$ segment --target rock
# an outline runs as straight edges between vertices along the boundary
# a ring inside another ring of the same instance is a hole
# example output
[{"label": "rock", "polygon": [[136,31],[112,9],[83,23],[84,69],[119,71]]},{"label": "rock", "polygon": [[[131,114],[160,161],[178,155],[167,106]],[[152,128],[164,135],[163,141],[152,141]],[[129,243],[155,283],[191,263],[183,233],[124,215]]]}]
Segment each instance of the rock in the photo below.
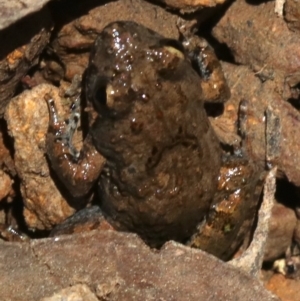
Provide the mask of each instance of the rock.
[{"label": "rock", "polygon": [[300,297],[299,284],[299,279],[295,280],[296,279],[289,279],[280,274],[275,274],[268,282],[266,285],[266,288],[273,292],[280,297],[280,300],[285,301],[298,301]]},{"label": "rock", "polygon": [[[274,301],[279,299],[273,296],[263,288],[259,281],[223,262],[199,250],[192,249],[170,241],[159,251],[150,250],[136,235],[111,231],[93,232],[50,239],[36,240],[27,243],[10,243],[0,244],[0,257],[1,269],[0,296],[2,300],[38,300],[66,291],[61,290],[67,288],[69,292],[76,286],[85,284],[101,300],[171,300],[209,300],[213,301],[222,300],[232,301],[236,300],[245,301],[249,300]],[[18,285],[11,285],[12,281]]]},{"label": "rock", "polygon": [[29,228],[36,229],[50,229],[55,225],[60,223],[75,212],[75,209],[71,207],[63,197],[50,176],[49,166],[45,156],[45,136],[48,128],[49,118],[49,114],[46,102],[44,98],[45,94],[49,93],[60,103],[59,91],[56,87],[46,84],[42,84],[29,91],[25,91],[10,102],[5,113],[5,118],[8,125],[9,133],[14,139],[14,154],[15,165],[18,176],[21,180],[21,192],[23,197],[24,207],[24,216]]},{"label": "rock", "polygon": [[213,7],[217,5],[221,4],[225,2],[225,0],[216,0],[218,1],[210,0],[160,0],[160,1],[173,8],[180,9],[182,13],[183,12],[193,12],[204,7]]},{"label": "rock", "polygon": [[213,36],[221,43],[225,43],[231,50],[235,61],[241,64],[249,66],[262,81],[268,80],[273,80],[276,84],[279,95],[285,100],[298,97],[299,93],[297,86],[300,81],[300,36],[296,33],[291,32],[282,18],[278,18],[274,11],[274,2],[264,2],[257,5],[253,5],[246,1],[242,0],[238,0],[232,4],[218,23],[213,29]]},{"label": "rock", "polygon": [[12,189],[12,185],[13,183],[11,179],[8,174],[1,170],[0,171],[0,201],[6,197],[9,194]]},{"label": "rock", "polygon": [[300,221],[298,218],[297,221],[294,233],[294,239],[299,246],[300,240]]},{"label": "rock", "polygon": [[23,1],[16,0],[4,1],[6,0],[0,2],[0,30],[4,29],[5,28],[26,16],[27,16],[42,9],[43,6],[51,0],[42,0],[38,1],[32,0],[21,0]]},{"label": "rock", "polygon": [[295,211],[281,204],[276,203],[272,210],[272,215],[269,224],[269,232],[267,241],[266,246],[264,258],[265,261],[273,261],[281,256],[284,256],[286,251],[291,245],[293,236],[297,221]]},{"label": "rock", "polygon": [[290,29],[293,31],[299,32],[300,28],[300,3],[296,0],[287,0],[284,7],[284,17],[286,21],[289,28]]},{"label": "rock", "polygon": [[94,293],[90,290],[88,286],[84,284],[79,284],[71,287],[67,287],[67,288],[61,290],[53,295],[53,296],[45,298],[42,298],[41,301],[63,301],[61,300],[68,301],[78,301],[82,300],[87,301],[97,301],[99,300]]}]

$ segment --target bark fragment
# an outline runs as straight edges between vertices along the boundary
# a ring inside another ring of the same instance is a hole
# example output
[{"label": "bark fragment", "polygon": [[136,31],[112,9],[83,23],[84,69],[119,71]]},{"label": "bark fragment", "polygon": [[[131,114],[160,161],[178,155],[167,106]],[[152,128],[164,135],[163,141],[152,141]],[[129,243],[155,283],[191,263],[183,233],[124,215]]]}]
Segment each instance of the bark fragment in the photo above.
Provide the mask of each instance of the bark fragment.
[{"label": "bark fragment", "polygon": [[39,56],[49,40],[50,36],[50,31],[51,21],[49,9],[44,9],[39,13],[22,20],[4,30],[0,31],[0,39],[1,43],[0,56],[0,118],[3,114],[6,106],[9,101],[14,95],[19,85],[21,80],[32,66],[38,64]]}]

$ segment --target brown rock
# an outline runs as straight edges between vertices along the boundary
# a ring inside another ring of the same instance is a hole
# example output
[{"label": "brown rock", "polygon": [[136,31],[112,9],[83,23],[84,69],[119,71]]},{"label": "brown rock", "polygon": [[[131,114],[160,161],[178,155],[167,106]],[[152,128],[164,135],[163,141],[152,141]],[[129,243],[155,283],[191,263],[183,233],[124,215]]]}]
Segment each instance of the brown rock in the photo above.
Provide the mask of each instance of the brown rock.
[{"label": "brown rock", "polygon": [[[20,81],[32,66],[38,63],[39,56],[48,42],[50,35],[50,28],[51,24],[50,13],[46,8],[37,14],[31,16],[0,32],[1,49],[0,52],[0,116],[4,114],[5,107],[11,98],[15,93]],[[0,10],[1,14],[6,12]]]},{"label": "brown rock", "polygon": [[16,174],[14,163],[11,150],[12,146],[12,142],[9,137],[7,133],[7,127],[4,120],[1,120],[0,123],[0,168],[11,176],[14,177]]},{"label": "brown rock", "polygon": [[[84,283],[92,291],[96,293],[99,300],[171,300],[226,300],[239,300],[244,301],[249,300],[274,301],[279,299],[270,295],[257,280],[227,264],[199,250],[194,250],[172,242],[166,244],[161,251],[154,251],[150,249],[135,235],[109,231],[93,232],[87,234],[68,236],[58,238],[41,240],[23,244],[11,243],[1,244],[0,260],[1,268],[0,296],[2,300],[39,300],[43,297],[49,297],[65,288]],[[10,285],[13,278],[17,286]]]},{"label": "brown rock", "polygon": [[6,197],[10,192],[12,189],[12,183],[13,183],[10,177],[4,171],[0,170],[0,201]]},{"label": "brown rock", "polygon": [[269,232],[267,241],[266,246],[264,258],[265,261],[273,261],[283,255],[291,245],[295,227],[296,227],[296,216],[294,210],[277,203],[274,206],[272,210],[272,215],[269,224]]},{"label": "brown rock", "polygon": [[50,93],[56,99],[60,99],[57,88],[50,85],[44,84],[38,86],[31,90],[24,92],[12,100],[8,106],[5,115],[10,135],[14,138],[15,164],[18,175],[21,180],[21,191],[25,208],[24,209],[24,214],[28,227],[36,229],[51,229],[53,225],[60,223],[67,217],[73,214],[75,210],[71,207],[61,195],[55,184],[49,174],[49,167],[45,155],[45,136],[48,128],[49,114],[46,102],[44,98],[45,94]]},{"label": "brown rock", "polygon": [[280,274],[275,274],[269,281],[266,285],[266,288],[274,293],[279,296],[282,301],[298,301],[300,298],[299,283],[300,285],[299,280],[291,279],[289,279]]},{"label": "brown rock", "polygon": [[289,28],[294,31],[299,32],[300,28],[300,3],[296,0],[288,0],[285,2],[284,11],[284,17],[286,21]]},{"label": "brown rock", "polygon": [[299,244],[300,242],[300,221],[298,218],[297,221],[295,228],[294,235],[294,239],[297,244]]},{"label": "brown rock", "polygon": [[300,75],[299,71],[300,65],[300,36],[290,31],[282,18],[278,18],[274,11],[274,2],[264,2],[257,5],[253,5],[246,1],[242,0],[238,0],[233,3],[219,22],[213,29],[213,35],[222,43],[226,43],[232,52],[235,60],[239,63],[250,66],[257,76],[263,80],[272,79],[276,84],[278,92],[285,100],[292,98],[298,98],[298,93],[296,87],[300,80]]},{"label": "brown rock", "polygon": [[1,1],[0,6],[0,30],[5,28],[24,17],[35,12],[40,10],[46,3],[50,1],[51,0],[42,0],[38,1],[32,0],[21,0],[23,1],[15,0],[11,0],[9,1]]},{"label": "brown rock", "polygon": [[71,287],[66,288],[61,290],[50,297],[42,298],[41,301],[62,301],[60,300],[69,301],[76,301],[80,300],[89,301],[97,301],[99,300],[94,293],[90,290],[88,286],[84,284],[78,284]]},{"label": "brown rock", "polygon": [[215,0],[217,1],[211,0],[159,0],[167,5],[173,8],[179,9],[184,12],[191,12],[204,7],[213,7],[219,4],[221,4],[225,2],[225,0]]}]

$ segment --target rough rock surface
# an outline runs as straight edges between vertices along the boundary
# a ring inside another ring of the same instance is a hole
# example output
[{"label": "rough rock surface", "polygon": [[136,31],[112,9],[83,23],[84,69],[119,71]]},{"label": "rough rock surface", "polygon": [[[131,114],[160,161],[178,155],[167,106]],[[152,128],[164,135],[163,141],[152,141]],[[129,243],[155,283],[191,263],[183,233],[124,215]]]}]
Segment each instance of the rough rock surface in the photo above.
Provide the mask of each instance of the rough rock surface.
[{"label": "rough rock surface", "polygon": [[33,0],[12,0],[8,1],[4,0],[0,0],[0,30],[5,28],[24,17],[32,13],[39,11],[44,5],[50,1],[51,0],[41,0],[37,1]]},{"label": "rough rock surface", "polygon": [[235,61],[244,65],[250,66],[257,76],[263,80],[272,80],[276,82],[278,93],[286,100],[289,98],[297,98],[299,91],[295,88],[300,81],[300,38],[298,34],[290,31],[285,22],[282,18],[278,18],[274,11],[274,2],[269,2],[261,3],[257,5],[253,5],[246,1],[242,0],[238,0],[232,4],[218,23],[213,30],[213,34],[220,43],[226,43],[232,52]]},{"label": "rough rock surface", "polygon": [[[50,176],[49,166],[45,154],[45,138],[48,127],[49,119],[49,114],[46,102],[44,98],[46,93],[50,93],[54,99],[58,99],[56,103],[60,102],[59,92],[56,87],[46,84],[42,84],[31,90],[25,91],[10,102],[7,108],[5,115],[10,135],[14,138],[14,147],[15,153],[14,157],[16,170],[18,175],[21,180],[21,191],[25,208],[24,213],[25,219],[29,228],[40,229],[50,229],[55,225],[62,222],[66,218],[74,213],[75,209],[68,204],[61,194]],[[62,108],[58,107],[61,112]]]},{"label": "rough rock surface", "polygon": [[277,203],[274,206],[272,210],[272,216],[269,223],[269,233],[267,241],[266,246],[264,257],[264,261],[273,261],[280,257],[280,256],[284,256],[286,251],[292,244],[292,240],[295,228],[296,228],[297,220],[294,210]]},{"label": "rough rock surface", "polygon": [[0,166],[2,170],[3,170],[12,176],[15,176],[16,173],[15,170],[13,158],[11,151],[11,146],[12,146],[11,142],[7,133],[7,127],[3,119],[0,123]]},{"label": "rough rock surface", "polygon": [[93,301],[97,301],[99,300],[95,294],[91,291],[87,285],[83,284],[79,284],[61,290],[50,297],[43,298],[41,301]]},{"label": "rough rock surface", "polygon": [[204,7],[213,7],[219,4],[221,4],[225,2],[225,0],[160,0],[160,1],[173,8],[179,9],[183,12],[191,12]]},{"label": "rough rock surface", "polygon": [[268,289],[278,295],[281,301],[296,301],[300,300],[300,295],[299,286],[300,282],[299,279],[295,280],[296,279],[290,279],[280,274],[275,274],[269,281],[266,285],[267,289]]},{"label": "rough rock surface", "polygon": [[8,195],[12,189],[12,183],[13,183],[11,179],[8,174],[1,170],[0,171],[0,201]]},{"label": "rough rock surface", "polygon": [[294,31],[299,32],[300,28],[300,5],[299,1],[295,0],[287,0],[284,7],[284,17],[286,21],[289,28]]},{"label": "rough rock surface", "polygon": [[[0,264],[1,268],[0,295],[2,300],[12,300],[16,301],[39,300],[59,292],[63,289],[85,284],[94,292],[99,300],[195,300],[228,301],[235,300],[244,301],[249,300],[274,301],[279,299],[267,292],[257,280],[225,263],[199,250],[194,250],[172,242],[167,243],[160,252],[149,249],[136,235],[109,231],[105,231],[34,241],[22,244],[12,243],[0,244]],[[11,285],[11,279],[19,285]]]}]

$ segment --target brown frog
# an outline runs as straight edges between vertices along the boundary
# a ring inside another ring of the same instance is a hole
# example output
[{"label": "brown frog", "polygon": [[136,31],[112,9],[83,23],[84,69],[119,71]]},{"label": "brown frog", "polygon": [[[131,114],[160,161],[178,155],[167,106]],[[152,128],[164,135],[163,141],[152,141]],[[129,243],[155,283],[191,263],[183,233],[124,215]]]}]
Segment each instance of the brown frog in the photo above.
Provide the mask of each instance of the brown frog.
[{"label": "brown frog", "polygon": [[[135,22],[113,22],[105,27],[97,39],[91,53],[89,65],[86,72],[86,96],[90,118],[90,127],[80,152],[72,146],[72,138],[79,116],[77,110],[79,103],[75,105],[69,123],[61,122],[57,115],[54,103],[48,98],[51,119],[47,142],[47,153],[53,167],[60,179],[75,197],[87,195],[94,183],[98,182],[98,192],[101,208],[104,215],[115,228],[138,233],[147,242],[153,246],[160,246],[167,240],[187,242],[200,225],[204,235],[197,234],[189,241],[190,245],[200,247],[222,258],[227,258],[241,241],[243,229],[253,218],[257,202],[251,202],[248,183],[243,175],[252,177],[253,171],[243,173],[242,168],[228,166],[229,158],[225,163],[227,175],[226,180],[218,179],[221,166],[221,147],[204,111],[204,101],[222,102],[228,98],[229,94],[220,65],[206,42],[196,37],[181,42],[166,38]],[[207,243],[207,228],[211,227],[213,216],[217,216],[224,245]],[[229,199],[230,214],[216,214],[217,203],[227,202],[223,194],[224,189],[238,195],[238,202],[233,203]],[[236,188],[228,187],[229,178],[239,178],[239,182],[243,187]],[[240,196],[247,185],[247,202]],[[104,167],[101,155],[107,159]],[[240,211],[241,202],[245,203]],[[236,228],[233,218],[237,219]]]}]

